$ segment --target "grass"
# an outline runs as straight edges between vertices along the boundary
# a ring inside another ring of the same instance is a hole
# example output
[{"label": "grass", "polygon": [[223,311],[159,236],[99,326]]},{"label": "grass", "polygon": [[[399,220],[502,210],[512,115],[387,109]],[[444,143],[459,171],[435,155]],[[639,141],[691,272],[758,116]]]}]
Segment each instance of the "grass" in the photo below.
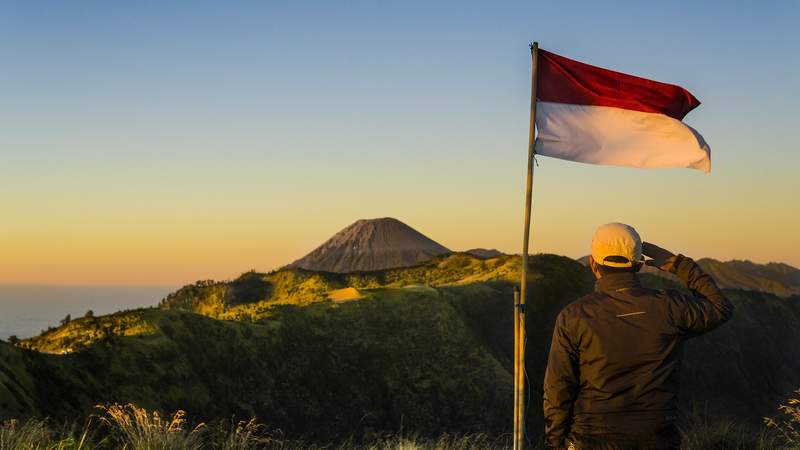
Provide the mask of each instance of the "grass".
[{"label": "grass", "polygon": [[87,450],[95,448],[90,442],[91,438],[89,422],[79,430],[74,427],[63,427],[59,429],[54,428],[47,420],[37,419],[30,419],[21,423],[15,420],[6,421],[0,424],[0,450]]},{"label": "grass", "polygon": [[771,430],[764,428],[757,428],[728,419],[710,420],[706,418],[693,417],[689,419],[681,430],[682,450],[755,450],[794,449],[789,444],[784,442]]},{"label": "grass", "polygon": [[103,413],[100,417],[101,422],[111,430],[110,437],[116,444],[118,448],[150,450],[162,449],[167,450],[200,450],[203,446],[203,439],[202,432],[205,425],[201,423],[191,428],[187,428],[186,415],[184,411],[179,410],[170,417],[163,417],[157,412],[149,412],[143,408],[139,408],[132,404],[124,405],[114,404],[107,406],[97,406]]},{"label": "grass", "polygon": [[786,404],[779,405],[778,409],[781,415],[776,418],[765,417],[764,422],[767,427],[776,431],[786,443],[800,449],[800,390],[797,390],[791,398],[787,399]]},{"label": "grass", "polygon": [[[236,422],[221,421],[210,425],[202,423],[190,425],[183,410],[167,416],[132,405],[111,404],[98,406],[98,412],[82,425],[56,427],[48,420],[32,419],[22,422],[13,420],[0,423],[0,450],[294,450],[497,450],[511,448],[510,436],[493,437],[482,433],[458,434],[445,434],[433,438],[415,434],[407,434],[378,436],[368,442],[358,442],[353,438],[337,443],[324,443],[285,438],[279,430],[271,430],[254,419]],[[689,416],[681,430],[682,450],[800,450],[795,436],[780,432],[777,423],[785,429],[795,429],[800,423],[796,409],[782,408],[782,417],[767,423],[767,427],[759,429],[727,420],[716,420],[697,414]],[[544,449],[538,440],[527,447],[532,450]]]},{"label": "grass", "polygon": [[370,443],[357,443],[352,439],[336,444],[330,444],[283,438],[280,431],[269,430],[254,419],[233,423],[222,421],[210,426],[203,423],[189,426],[185,411],[178,411],[170,416],[164,416],[130,404],[125,405],[113,404],[98,406],[99,414],[93,417],[81,428],[67,426],[56,429],[48,420],[32,419],[22,422],[11,420],[0,423],[0,450],[231,450],[486,450],[506,448],[510,445],[507,437],[493,438],[483,434],[452,435],[446,434],[436,438],[426,438],[415,435],[379,438]]}]

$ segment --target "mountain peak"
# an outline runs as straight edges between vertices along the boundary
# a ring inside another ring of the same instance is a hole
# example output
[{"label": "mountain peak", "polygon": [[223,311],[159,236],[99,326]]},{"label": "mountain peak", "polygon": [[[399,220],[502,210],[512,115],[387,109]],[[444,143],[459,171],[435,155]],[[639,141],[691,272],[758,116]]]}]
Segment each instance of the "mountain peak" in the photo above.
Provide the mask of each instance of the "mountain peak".
[{"label": "mountain peak", "polygon": [[410,266],[443,254],[451,253],[450,250],[397,219],[389,217],[370,219],[360,219],[340,231],[320,246],[307,255],[291,264],[290,266],[313,270],[344,273],[348,272],[365,271]]},{"label": "mountain peak", "polygon": [[381,218],[365,219],[360,219],[355,222],[348,227],[359,226],[363,226],[372,224],[378,226],[408,226],[400,220],[392,217],[379,217]]}]

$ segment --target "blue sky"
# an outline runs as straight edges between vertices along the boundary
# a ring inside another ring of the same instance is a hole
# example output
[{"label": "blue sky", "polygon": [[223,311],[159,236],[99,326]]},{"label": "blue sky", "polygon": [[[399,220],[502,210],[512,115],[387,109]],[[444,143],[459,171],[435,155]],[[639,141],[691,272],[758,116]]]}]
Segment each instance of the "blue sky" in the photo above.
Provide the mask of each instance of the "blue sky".
[{"label": "blue sky", "polygon": [[99,2],[0,2],[0,156],[0,205],[6,213],[0,229],[0,282],[169,284],[209,277],[229,277],[249,268],[271,269],[301,256],[339,229],[361,217],[396,216],[451,248],[494,247],[519,252],[530,81],[529,41],[573,59],[684,86],[704,103],[686,118],[712,145],[713,173],[708,176],[688,170],[641,171],[583,165],[541,158],[535,181],[533,250],[577,256],[587,253],[589,235],[597,225],[614,219],[632,223],[647,238],[696,256],[784,261],[800,266],[798,157],[796,111],[800,88],[800,2]]}]

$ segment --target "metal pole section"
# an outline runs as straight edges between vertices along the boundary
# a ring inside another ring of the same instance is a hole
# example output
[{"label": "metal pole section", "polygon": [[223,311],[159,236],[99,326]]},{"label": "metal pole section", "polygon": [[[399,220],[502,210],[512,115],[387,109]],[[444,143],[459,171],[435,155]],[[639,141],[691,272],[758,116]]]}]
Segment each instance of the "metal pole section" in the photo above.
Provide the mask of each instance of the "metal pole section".
[{"label": "metal pole section", "polygon": [[516,313],[517,317],[517,327],[515,346],[515,395],[516,399],[515,406],[515,417],[519,427],[515,427],[514,444],[514,450],[523,450],[525,442],[524,438],[525,420],[524,414],[525,406],[525,386],[524,382],[525,358],[524,350],[525,336],[525,308],[526,300],[529,244],[531,214],[535,132],[538,63],[538,42],[534,42],[530,45],[531,55],[531,96],[529,130],[529,141],[528,152],[523,245],[519,300]]}]

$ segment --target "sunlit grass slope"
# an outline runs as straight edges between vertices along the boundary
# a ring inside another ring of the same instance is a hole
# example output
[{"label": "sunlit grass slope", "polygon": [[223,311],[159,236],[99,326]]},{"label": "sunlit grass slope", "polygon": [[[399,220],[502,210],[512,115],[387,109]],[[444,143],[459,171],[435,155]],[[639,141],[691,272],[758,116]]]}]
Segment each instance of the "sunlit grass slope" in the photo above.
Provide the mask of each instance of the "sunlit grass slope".
[{"label": "sunlit grass slope", "polygon": [[69,353],[113,337],[145,335],[155,333],[153,326],[143,318],[143,310],[135,310],[116,313],[104,316],[94,317],[86,317],[72,320],[57,328],[52,328],[37,336],[21,341],[20,347],[46,353],[62,354]]},{"label": "sunlit grass slope", "polygon": [[463,252],[440,257],[413,267],[345,274],[322,272],[314,272],[296,268],[285,268],[269,273],[248,272],[229,282],[200,281],[182,288],[164,299],[160,306],[167,309],[183,309],[216,318],[258,320],[268,315],[272,306],[280,304],[306,305],[315,302],[328,300],[330,292],[347,288],[353,288],[362,291],[379,288],[418,285],[440,286],[488,281],[513,281],[517,278],[519,257],[503,256],[487,259],[482,259]]}]

